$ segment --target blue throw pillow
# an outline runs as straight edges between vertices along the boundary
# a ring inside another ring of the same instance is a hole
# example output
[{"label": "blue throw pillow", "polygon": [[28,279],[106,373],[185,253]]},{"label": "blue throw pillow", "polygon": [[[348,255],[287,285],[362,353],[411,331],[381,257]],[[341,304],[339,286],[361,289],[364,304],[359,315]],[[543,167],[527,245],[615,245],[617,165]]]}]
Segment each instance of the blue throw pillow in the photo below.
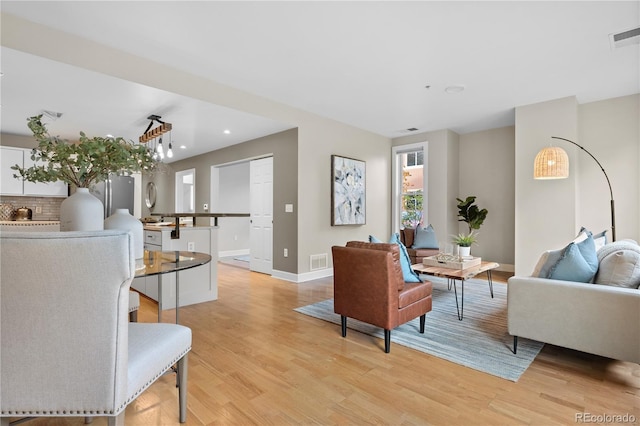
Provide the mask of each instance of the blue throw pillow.
[{"label": "blue throw pillow", "polygon": [[593,237],[590,232],[587,238],[583,241],[577,243],[577,247],[578,247],[581,254],[587,263],[594,272],[594,276],[597,271],[599,262],[598,263],[597,252],[595,242]]},{"label": "blue throw pillow", "polygon": [[[399,248],[400,255],[399,255],[403,278],[405,282],[422,282],[418,275],[411,267],[411,261],[405,246],[401,242],[399,234],[395,233],[390,237],[389,243],[394,244],[398,244]],[[369,242],[374,243],[384,243],[374,236],[370,235],[369,238]]]},{"label": "blue throw pillow", "polygon": [[413,244],[411,248],[416,249],[439,249],[439,244],[435,232],[431,224],[429,224],[427,228],[423,228],[417,227],[416,230]]},{"label": "blue throw pillow", "polygon": [[548,277],[552,279],[587,283],[592,281],[597,271],[597,255],[595,258],[596,262],[594,267],[591,251],[595,255],[595,245],[591,236],[587,239],[579,243],[572,242],[565,248],[559,260],[551,269]]},{"label": "blue throw pillow", "polygon": [[402,243],[399,235],[400,234],[396,233],[391,236],[389,243],[394,243],[398,244],[400,253],[400,260],[403,276],[405,282],[422,282],[418,275],[411,267],[411,261],[405,246]]}]

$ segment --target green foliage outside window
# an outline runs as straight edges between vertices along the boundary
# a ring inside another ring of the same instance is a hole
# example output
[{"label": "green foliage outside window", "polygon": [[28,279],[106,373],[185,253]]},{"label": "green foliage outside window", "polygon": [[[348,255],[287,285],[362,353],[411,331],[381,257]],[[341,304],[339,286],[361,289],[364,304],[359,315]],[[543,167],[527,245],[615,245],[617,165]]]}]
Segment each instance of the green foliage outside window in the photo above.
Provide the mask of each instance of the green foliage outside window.
[{"label": "green foliage outside window", "polygon": [[423,191],[416,191],[414,192],[404,193],[402,196],[402,225],[406,228],[414,228],[421,223],[423,216],[423,197],[424,199]]}]

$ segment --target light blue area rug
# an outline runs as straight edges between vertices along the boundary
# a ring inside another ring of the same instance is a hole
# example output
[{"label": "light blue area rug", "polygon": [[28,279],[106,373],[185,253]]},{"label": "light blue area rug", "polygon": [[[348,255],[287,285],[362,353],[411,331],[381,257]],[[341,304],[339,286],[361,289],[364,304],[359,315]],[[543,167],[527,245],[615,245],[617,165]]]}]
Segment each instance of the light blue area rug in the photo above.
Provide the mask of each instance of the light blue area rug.
[{"label": "light blue area rug", "polygon": [[[426,316],[425,334],[420,334],[418,318],[391,331],[392,351],[394,344],[402,345],[449,361],[515,382],[520,378],[543,347],[543,343],[522,338],[518,340],[517,354],[512,353],[513,337],[507,333],[507,305],[506,301],[507,285],[500,283],[494,283],[494,299],[491,298],[487,281],[473,279],[465,281],[464,308],[464,320],[458,321],[454,290],[447,290],[446,280],[434,277],[428,277],[433,284],[433,308]],[[333,298],[320,302],[295,309],[297,312],[340,325],[340,316],[333,311]],[[347,319],[348,328],[384,339],[383,329],[352,319]],[[458,297],[460,297],[460,285],[458,281]],[[335,332],[340,333],[339,325]]]},{"label": "light blue area rug", "polygon": [[250,262],[250,255],[241,255],[239,256],[235,256],[233,259],[237,261],[248,262]]}]

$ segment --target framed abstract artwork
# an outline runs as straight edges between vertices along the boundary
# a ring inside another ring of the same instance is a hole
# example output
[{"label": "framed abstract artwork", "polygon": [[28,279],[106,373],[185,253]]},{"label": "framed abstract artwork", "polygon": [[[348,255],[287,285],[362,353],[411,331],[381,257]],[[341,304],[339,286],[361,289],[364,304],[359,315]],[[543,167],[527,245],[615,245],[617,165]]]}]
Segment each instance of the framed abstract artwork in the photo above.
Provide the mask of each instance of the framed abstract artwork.
[{"label": "framed abstract artwork", "polygon": [[332,173],[331,178],[331,226],[344,225],[364,225],[366,222],[366,169],[364,161],[349,158],[336,155],[331,155],[331,162]]}]

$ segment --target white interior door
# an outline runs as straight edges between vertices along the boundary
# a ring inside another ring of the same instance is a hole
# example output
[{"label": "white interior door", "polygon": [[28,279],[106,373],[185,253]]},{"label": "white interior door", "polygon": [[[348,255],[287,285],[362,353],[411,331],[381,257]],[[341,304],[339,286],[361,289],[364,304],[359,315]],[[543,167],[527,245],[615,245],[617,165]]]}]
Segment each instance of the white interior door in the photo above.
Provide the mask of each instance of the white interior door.
[{"label": "white interior door", "polygon": [[250,270],[267,274],[272,274],[273,256],[272,258],[273,234],[273,157],[250,161],[250,258]]}]

